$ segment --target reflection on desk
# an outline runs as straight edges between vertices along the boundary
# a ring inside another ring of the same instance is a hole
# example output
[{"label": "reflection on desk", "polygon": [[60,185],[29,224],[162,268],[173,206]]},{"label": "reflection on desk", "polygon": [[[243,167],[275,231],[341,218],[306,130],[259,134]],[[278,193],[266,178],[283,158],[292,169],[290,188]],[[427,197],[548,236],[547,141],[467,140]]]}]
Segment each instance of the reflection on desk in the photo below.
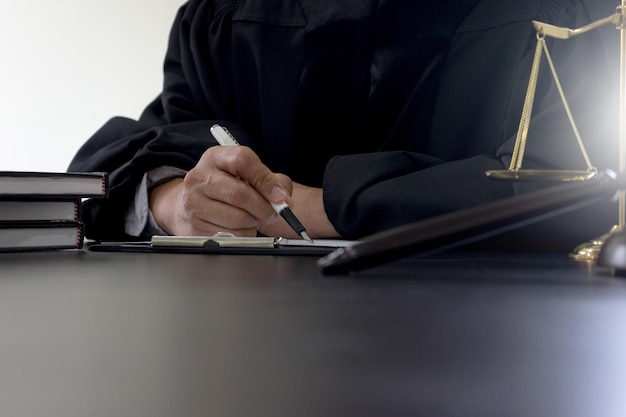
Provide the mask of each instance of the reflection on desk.
[{"label": "reflection on desk", "polygon": [[560,254],[484,254],[459,252],[421,260],[409,259],[345,277],[323,277],[313,257],[67,252],[0,254],[0,350],[2,361],[0,401],[3,416],[136,416],[400,416],[626,416],[622,383],[626,370],[626,282],[590,265],[578,263]]}]

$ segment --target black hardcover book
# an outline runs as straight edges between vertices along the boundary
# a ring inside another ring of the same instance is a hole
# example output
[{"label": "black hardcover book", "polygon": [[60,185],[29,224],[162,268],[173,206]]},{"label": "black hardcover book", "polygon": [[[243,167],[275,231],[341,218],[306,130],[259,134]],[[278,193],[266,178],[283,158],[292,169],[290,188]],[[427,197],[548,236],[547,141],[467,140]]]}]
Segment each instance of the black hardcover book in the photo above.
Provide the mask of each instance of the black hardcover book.
[{"label": "black hardcover book", "polygon": [[13,199],[18,198],[23,199],[58,198],[79,197],[83,198],[94,197],[106,197],[108,193],[108,177],[106,173],[96,172],[88,172],[80,173],[74,172],[66,173],[15,171],[0,171],[0,199]]},{"label": "black hardcover book", "polygon": [[52,221],[42,221],[40,222],[0,222],[0,252],[33,251],[37,250],[78,249],[82,248],[83,244],[83,226],[81,222],[63,221],[56,222]]},{"label": "black hardcover book", "polygon": [[81,209],[79,197],[74,199],[50,199],[36,200],[32,199],[16,200],[4,200],[0,199],[0,222],[19,221],[17,222],[40,221],[71,221],[76,222],[80,221]]}]

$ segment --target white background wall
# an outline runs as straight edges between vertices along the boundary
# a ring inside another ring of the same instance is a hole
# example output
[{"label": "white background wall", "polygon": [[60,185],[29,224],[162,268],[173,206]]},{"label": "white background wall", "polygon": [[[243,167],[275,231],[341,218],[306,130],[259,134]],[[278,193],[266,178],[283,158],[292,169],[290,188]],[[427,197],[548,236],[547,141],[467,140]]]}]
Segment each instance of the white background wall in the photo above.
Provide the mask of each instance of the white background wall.
[{"label": "white background wall", "polygon": [[72,157],[81,144],[107,120],[115,115],[137,118],[142,110],[159,92],[162,81],[162,66],[169,30],[179,6],[183,4],[184,0],[0,0],[0,170],[65,171]]}]

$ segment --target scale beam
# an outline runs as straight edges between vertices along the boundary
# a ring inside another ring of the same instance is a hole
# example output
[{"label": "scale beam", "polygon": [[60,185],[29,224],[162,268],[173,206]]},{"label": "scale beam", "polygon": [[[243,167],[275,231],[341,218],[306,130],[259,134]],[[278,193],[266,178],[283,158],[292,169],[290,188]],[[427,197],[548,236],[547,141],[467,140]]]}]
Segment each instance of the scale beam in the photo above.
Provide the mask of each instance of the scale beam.
[{"label": "scale beam", "polygon": [[580,35],[598,28],[607,24],[611,24],[621,26],[622,22],[622,14],[619,12],[605,18],[591,23],[580,28],[574,29],[556,26],[537,21],[532,22],[537,32],[541,35],[557,39],[568,39]]}]

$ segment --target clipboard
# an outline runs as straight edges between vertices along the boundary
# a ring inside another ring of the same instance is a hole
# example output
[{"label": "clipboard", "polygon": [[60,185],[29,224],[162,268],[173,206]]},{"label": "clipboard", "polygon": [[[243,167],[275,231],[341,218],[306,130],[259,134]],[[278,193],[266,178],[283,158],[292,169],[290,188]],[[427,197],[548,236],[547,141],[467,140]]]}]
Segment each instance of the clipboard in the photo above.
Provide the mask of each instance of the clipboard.
[{"label": "clipboard", "polygon": [[208,254],[255,255],[269,255],[282,256],[287,255],[310,256],[324,256],[339,248],[350,246],[356,242],[352,241],[327,239],[318,239],[312,244],[304,240],[269,237],[237,237],[229,233],[220,232],[212,236],[153,236],[150,241],[127,242],[96,242],[86,245],[89,250],[97,252],[120,252]]}]

